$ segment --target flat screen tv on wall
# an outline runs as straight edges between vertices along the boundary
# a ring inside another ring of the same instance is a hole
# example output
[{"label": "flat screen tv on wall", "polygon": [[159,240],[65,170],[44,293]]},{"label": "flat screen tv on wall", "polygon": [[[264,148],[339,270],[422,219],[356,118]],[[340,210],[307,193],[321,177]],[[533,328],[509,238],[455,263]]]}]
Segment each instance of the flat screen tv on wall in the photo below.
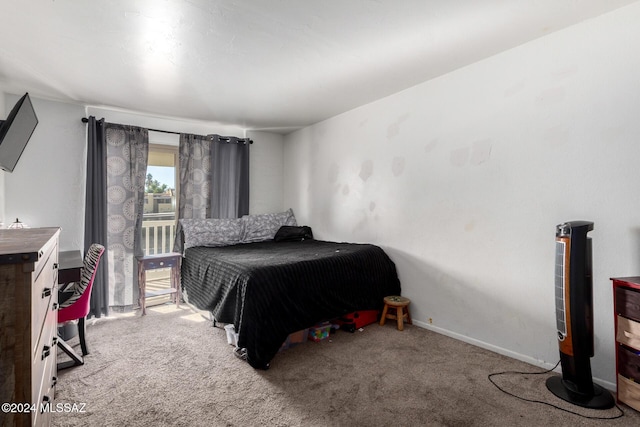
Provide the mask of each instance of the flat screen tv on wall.
[{"label": "flat screen tv on wall", "polygon": [[29,140],[38,122],[34,109],[27,92],[15,105],[9,114],[6,120],[0,122],[0,169],[10,172],[12,173]]}]

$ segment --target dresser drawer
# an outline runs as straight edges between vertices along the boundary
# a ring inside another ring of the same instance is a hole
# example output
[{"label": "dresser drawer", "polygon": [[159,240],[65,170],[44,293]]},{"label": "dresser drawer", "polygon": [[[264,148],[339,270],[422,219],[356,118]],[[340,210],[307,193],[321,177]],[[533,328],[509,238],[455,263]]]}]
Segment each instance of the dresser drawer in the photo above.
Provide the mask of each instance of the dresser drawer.
[{"label": "dresser drawer", "polygon": [[144,266],[144,270],[150,270],[154,269],[167,268],[179,266],[180,260],[180,256],[163,256],[156,258],[152,257],[148,258],[147,257],[143,258],[139,261],[139,265]]},{"label": "dresser drawer", "polygon": [[617,287],[615,291],[615,298],[617,310],[617,314],[640,322],[640,292],[633,289]]},{"label": "dresser drawer", "polygon": [[55,354],[55,350],[57,337],[57,311],[52,305],[48,310],[42,325],[41,333],[37,340],[35,347],[35,350],[32,355],[32,360],[34,364],[39,360],[43,360],[47,357],[47,348],[51,349],[48,354]]},{"label": "dresser drawer", "polygon": [[617,330],[616,341],[632,348],[640,350],[640,323],[634,321],[621,316],[617,316]]},{"label": "dresser drawer", "polygon": [[54,397],[53,395],[56,379],[54,378],[56,375],[56,364],[57,360],[56,355],[56,347],[53,347],[51,353],[46,357],[34,363],[33,369],[32,398],[32,402],[43,402],[43,398],[47,401],[52,401]]},{"label": "dresser drawer", "polygon": [[625,377],[633,380],[638,383],[640,383],[640,354],[640,350],[636,353],[622,346],[618,346],[618,372]]},{"label": "dresser drawer", "polygon": [[44,360],[45,364],[43,375],[40,397],[40,401],[53,401],[54,395],[55,386],[57,381],[56,374],[56,367],[57,359],[55,350],[52,355]]},{"label": "dresser drawer", "polygon": [[57,312],[50,310],[48,315],[45,320],[41,335],[38,341],[37,351],[33,354],[32,363],[32,369],[34,373],[32,380],[32,401],[36,402],[40,400],[44,390],[48,389],[50,385],[53,374],[50,367],[55,366],[57,351]]},{"label": "dresser drawer", "polygon": [[36,278],[40,276],[42,272],[47,272],[45,269],[47,264],[50,260],[53,255],[53,262],[57,264],[58,250],[58,243],[57,239],[52,239],[45,244],[38,252],[38,260],[34,264],[34,268],[33,277]]},{"label": "dresser drawer", "polygon": [[33,352],[37,351],[36,346],[38,339],[42,332],[42,327],[45,319],[53,304],[57,299],[57,251],[52,253],[47,253],[48,257],[42,261],[42,267],[38,276],[35,278],[32,289],[32,306],[31,315]]},{"label": "dresser drawer", "polygon": [[50,426],[51,424],[52,416],[52,412],[51,411],[41,412],[39,408],[32,416],[33,425],[36,426]]},{"label": "dresser drawer", "polygon": [[640,384],[634,382],[618,374],[617,380],[618,378],[617,396],[618,400],[639,411],[640,411]]}]

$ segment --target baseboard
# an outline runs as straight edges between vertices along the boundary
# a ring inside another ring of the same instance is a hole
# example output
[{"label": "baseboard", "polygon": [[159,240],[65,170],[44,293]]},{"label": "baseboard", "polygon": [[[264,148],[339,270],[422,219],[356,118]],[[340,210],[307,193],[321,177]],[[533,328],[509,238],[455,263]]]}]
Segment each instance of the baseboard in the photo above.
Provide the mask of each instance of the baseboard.
[{"label": "baseboard", "polygon": [[[553,368],[556,364],[550,364],[544,361],[539,360],[523,354],[519,353],[500,347],[466,336],[420,321],[412,319],[412,323],[417,326],[470,344],[508,357],[548,370]],[[611,391],[616,391],[616,384],[614,383],[597,378],[593,378],[593,382]],[[561,373],[561,369],[559,365],[555,372]]]}]

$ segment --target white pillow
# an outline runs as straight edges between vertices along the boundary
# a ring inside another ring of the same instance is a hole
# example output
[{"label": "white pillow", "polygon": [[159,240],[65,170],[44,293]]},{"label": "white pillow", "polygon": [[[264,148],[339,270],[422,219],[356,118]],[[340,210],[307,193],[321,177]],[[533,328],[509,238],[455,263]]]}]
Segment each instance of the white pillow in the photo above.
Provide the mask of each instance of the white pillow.
[{"label": "white pillow", "polygon": [[243,226],[244,222],[241,218],[233,219],[179,219],[184,235],[184,249],[196,246],[212,246],[210,247],[233,245],[241,242],[243,234]]},{"label": "white pillow", "polygon": [[244,232],[242,240],[243,243],[258,242],[268,240],[272,240],[281,226],[285,225],[296,226],[297,224],[292,208],[284,212],[264,214],[248,215],[243,216],[242,219],[244,222]]}]

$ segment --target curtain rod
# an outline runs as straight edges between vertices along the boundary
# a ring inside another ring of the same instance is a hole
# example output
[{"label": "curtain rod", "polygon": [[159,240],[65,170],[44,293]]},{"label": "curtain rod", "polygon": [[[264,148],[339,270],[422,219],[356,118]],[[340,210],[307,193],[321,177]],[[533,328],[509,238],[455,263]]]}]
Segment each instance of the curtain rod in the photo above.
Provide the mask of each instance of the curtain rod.
[{"label": "curtain rod", "polygon": [[[155,129],[148,128],[147,130],[150,131],[164,133],[181,135],[181,132],[170,131]],[[252,140],[248,138],[238,138],[238,139],[242,140],[246,140],[250,143],[248,144],[253,144],[253,140]],[[219,139],[226,141],[229,141],[230,139],[229,137],[219,136]],[[80,120],[84,123],[88,123],[88,118],[84,117]]]}]

